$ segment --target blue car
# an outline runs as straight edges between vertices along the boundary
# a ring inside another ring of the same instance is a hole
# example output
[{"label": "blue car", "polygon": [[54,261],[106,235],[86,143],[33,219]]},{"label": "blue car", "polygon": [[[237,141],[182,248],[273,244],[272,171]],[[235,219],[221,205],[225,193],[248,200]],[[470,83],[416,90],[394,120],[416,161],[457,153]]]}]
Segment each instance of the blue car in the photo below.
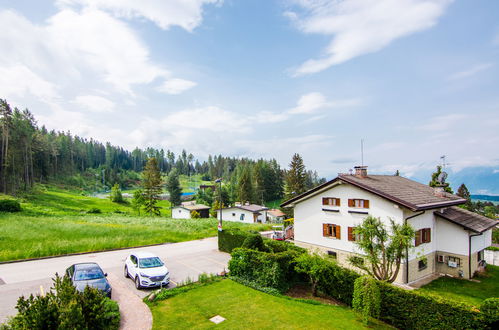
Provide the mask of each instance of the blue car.
[{"label": "blue car", "polygon": [[86,286],[92,287],[97,289],[104,293],[107,297],[111,298],[112,289],[107,279],[107,273],[104,273],[100,267],[97,263],[79,263],[71,266],[66,270],[66,274],[70,279],[72,283],[79,292],[83,292]]}]

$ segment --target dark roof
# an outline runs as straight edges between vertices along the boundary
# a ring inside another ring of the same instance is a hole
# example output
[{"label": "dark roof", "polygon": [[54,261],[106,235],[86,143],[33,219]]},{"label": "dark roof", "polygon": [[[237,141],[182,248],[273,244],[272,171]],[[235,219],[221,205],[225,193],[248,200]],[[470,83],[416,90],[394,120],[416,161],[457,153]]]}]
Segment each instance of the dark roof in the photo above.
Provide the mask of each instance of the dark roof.
[{"label": "dark roof", "polygon": [[449,207],[442,211],[435,211],[434,214],[474,232],[481,233],[497,225],[498,221],[458,207]]},{"label": "dark roof", "polygon": [[268,210],[268,208],[264,206],[254,204],[251,204],[247,205],[241,205],[229,207],[223,208],[226,209],[237,208],[249,211],[255,213],[260,212],[258,211]]},{"label": "dark roof", "polygon": [[369,175],[365,177],[359,177],[354,175],[342,174],[336,178],[312,189],[281,204],[282,207],[289,205],[304,198],[311,196],[316,192],[327,188],[331,185],[341,182],[346,182],[394,202],[415,211],[462,204],[467,201],[456,195],[445,193],[445,196],[436,196],[434,192],[434,188],[400,176],[388,175]]}]

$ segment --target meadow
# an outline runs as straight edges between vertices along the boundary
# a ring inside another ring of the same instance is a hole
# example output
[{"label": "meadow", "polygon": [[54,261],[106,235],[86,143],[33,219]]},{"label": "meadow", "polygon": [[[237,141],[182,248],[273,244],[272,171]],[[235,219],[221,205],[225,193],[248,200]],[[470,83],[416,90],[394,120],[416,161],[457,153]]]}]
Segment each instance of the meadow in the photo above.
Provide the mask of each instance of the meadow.
[{"label": "meadow", "polygon": [[[163,206],[162,217],[152,217],[144,215],[139,216],[130,205],[113,203],[108,199],[85,196],[77,190],[70,190],[51,186],[47,187],[41,186],[31,194],[23,198],[21,203],[23,211],[18,213],[0,213],[0,261],[7,261],[48,256],[61,255],[70,253],[98,251],[143,245],[194,240],[217,235],[217,219],[170,219],[169,201],[161,201],[159,205]],[[249,225],[225,222],[224,227],[244,227],[260,230],[270,229],[268,225]],[[0,196],[0,198],[12,198],[8,196]]]}]

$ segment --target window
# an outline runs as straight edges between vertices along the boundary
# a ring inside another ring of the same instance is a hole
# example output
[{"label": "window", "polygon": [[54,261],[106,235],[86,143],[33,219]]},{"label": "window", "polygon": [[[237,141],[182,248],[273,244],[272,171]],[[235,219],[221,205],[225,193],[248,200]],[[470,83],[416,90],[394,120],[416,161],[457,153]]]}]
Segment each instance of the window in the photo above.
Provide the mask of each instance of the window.
[{"label": "window", "polygon": [[478,252],[477,255],[477,261],[480,262],[483,260],[484,260],[484,250],[482,250]]},{"label": "window", "polygon": [[357,240],[357,236],[354,231],[355,229],[355,227],[348,227],[348,241],[355,241]]},{"label": "window", "polygon": [[415,246],[419,246],[420,244],[427,243],[431,242],[431,228],[425,228],[417,231],[416,230],[415,242]]},{"label": "window", "polygon": [[329,256],[334,259],[337,259],[337,253],[333,251],[329,250],[327,252],[328,256]]},{"label": "window", "polygon": [[460,260],[461,259],[457,257],[453,257],[449,256],[447,258],[447,263],[449,266],[453,266],[455,262],[456,267],[459,267],[461,265]]},{"label": "window", "polygon": [[418,261],[418,269],[419,271],[423,270],[427,268],[427,261],[426,259],[422,259]]},{"label": "window", "polygon": [[323,198],[322,199],[322,205],[335,206],[340,206],[340,199],[338,198],[325,197]]},{"label": "window", "polygon": [[362,208],[369,208],[369,200],[359,199],[349,199],[348,201],[348,205],[349,207]]},{"label": "window", "polygon": [[240,220],[243,221],[245,217],[245,214],[241,214],[240,216]]},{"label": "window", "polygon": [[234,213],[232,213],[232,216],[235,217],[237,215]]},{"label": "window", "polygon": [[323,224],[323,236],[325,237],[329,237],[339,239],[341,239],[341,228],[339,225],[329,224]]}]

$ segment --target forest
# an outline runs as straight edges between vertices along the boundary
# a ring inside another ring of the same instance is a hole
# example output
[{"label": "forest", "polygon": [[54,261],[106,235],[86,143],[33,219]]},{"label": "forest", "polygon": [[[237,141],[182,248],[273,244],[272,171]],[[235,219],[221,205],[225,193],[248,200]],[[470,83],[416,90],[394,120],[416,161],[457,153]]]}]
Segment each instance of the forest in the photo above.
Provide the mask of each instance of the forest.
[{"label": "forest", "polygon": [[[285,194],[300,193],[325,181],[316,172],[306,169],[300,156],[295,154],[289,170],[283,169],[275,159],[270,160],[228,157],[220,155],[211,155],[205,160],[197,160],[193,154],[183,150],[177,154],[170,150],[150,148],[143,149],[139,148],[130,151],[118,146],[76,136],[69,132],[49,130],[44,126],[39,127],[33,114],[27,109],[23,110],[11,107],[6,100],[0,100],[0,119],[1,135],[0,158],[0,192],[8,194],[17,194],[30,191],[36,183],[62,183],[78,187],[87,192],[104,191],[117,184],[123,189],[136,187],[140,184],[141,174],[148,159],[155,158],[163,177],[175,169],[178,174],[189,175],[201,175],[203,180],[209,181],[221,178],[224,183],[224,193],[229,200],[241,199],[254,202],[264,202],[282,199]],[[170,146],[178,150],[178,146]]]}]

